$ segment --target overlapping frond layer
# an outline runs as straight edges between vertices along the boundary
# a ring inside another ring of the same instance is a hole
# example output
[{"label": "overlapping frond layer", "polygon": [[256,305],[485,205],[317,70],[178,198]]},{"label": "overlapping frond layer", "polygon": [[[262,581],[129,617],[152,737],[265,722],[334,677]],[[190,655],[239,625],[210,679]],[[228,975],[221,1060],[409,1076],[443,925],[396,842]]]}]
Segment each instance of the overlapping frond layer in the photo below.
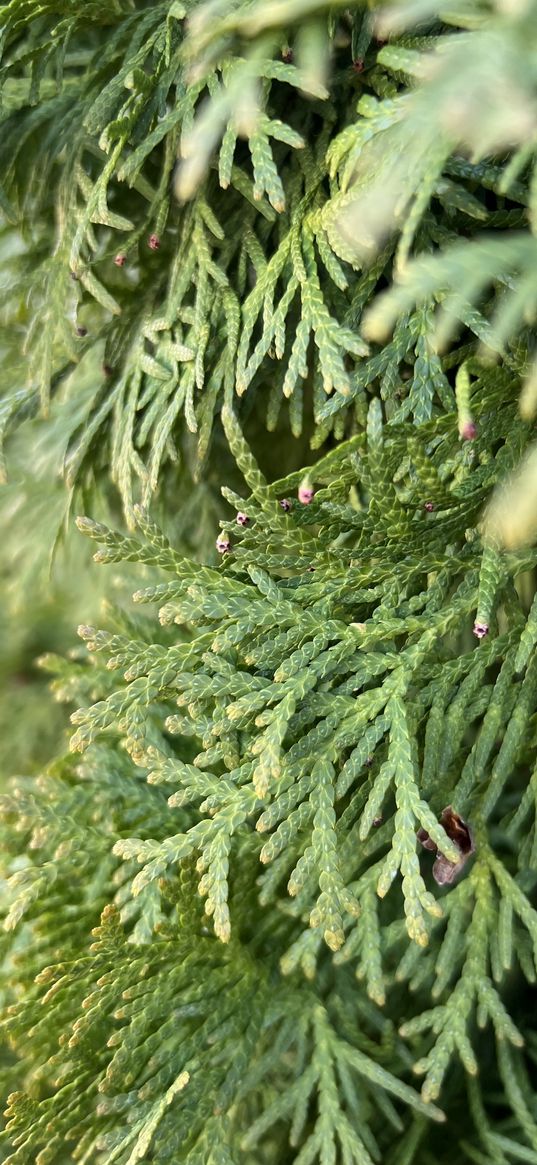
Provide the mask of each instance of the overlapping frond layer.
[{"label": "overlapping frond layer", "polygon": [[[337,967],[336,985],[354,971],[375,1005],[390,1004],[391,983],[409,981],[416,997],[400,1033],[413,1044],[425,1105],[438,1098],[446,1072],[457,1055],[472,1078],[478,1068],[475,1020],[496,1032],[500,1074],[523,1053],[528,1017],[513,1018],[501,991],[511,974],[536,979],[537,915],[527,894],[535,842],[523,833],[534,799],[533,784],[520,802],[527,769],[535,765],[536,668],[528,649],[534,622],[516,588],[537,557],[534,549],[502,554],[472,532],[483,498],[506,468],[517,461],[528,435],[507,390],[510,375],[485,369],[486,402],[472,402],[484,437],[461,445],[455,412],[443,426],[384,425],[380,407],[370,406],[367,434],[342,444],[311,468],[315,499],[304,505],[295,497],[300,475],[269,485],[258,470],[231,409],[223,414],[227,436],[251,492],[245,498],[223,491],[249,521],[233,530],[221,567],[200,567],[178,554],[142,510],[136,512],[141,536],[126,538],[84,518],[79,526],[100,544],[98,562],[138,561],[165,571],[168,580],[137,592],[136,601],[158,607],[160,626],[141,616],[111,631],[80,628],[95,663],[90,667],[48,660],[58,698],[79,701],[71,760],[50,775],[41,804],[21,790],[17,810],[22,828],[37,831],[39,859],[13,876],[10,926],[26,916],[31,927],[48,896],[68,892],[78,927],[88,927],[87,874],[71,824],[68,845],[59,843],[66,820],[94,822],[84,850],[92,869],[92,909],[99,911],[113,872],[115,906],[136,943],[125,970],[137,983],[136,957],[144,966],[139,992],[162,1011],[173,983],[167,954],[182,937],[171,926],[169,895],[186,869],[197,884],[213,927],[197,919],[201,945],[234,977],[239,940],[258,956],[269,941],[273,974],[300,972],[318,984]],[[184,1043],[159,1066],[183,1007],[174,987],[170,1037],[143,1038],[143,1068],[135,1092],[144,1102],[133,1127],[90,1143],[126,1162],[150,1136],[184,1140],[180,1118],[167,1115],[180,1079],[189,1115],[187,1078],[196,1078]],[[333,1031],[311,1003],[323,1068],[302,1064],[300,1082],[282,1091],[256,1116],[250,1107],[246,1147],[320,1083],[319,1114],[304,1152],[308,1161],[325,1151],[327,1135],[344,1145],[344,1160],[369,1160],[370,1141],[357,1143],[352,1118],[334,1115],[339,1086],[330,1061]],[[14,1131],[36,1125],[31,1145],[42,1136],[42,1116],[15,1101]],[[115,1003],[131,989],[118,986],[121,958],[97,981]],[[105,1093],[122,1057],[118,1050],[91,1082]],[[190,954],[174,964],[187,993],[197,980]],[[107,1031],[106,1003],[92,993],[84,1007]],[[247,1012],[262,1043],[264,1005],[248,999]],[[144,981],[162,957],[166,990]],[[201,1088],[216,1093],[210,1070],[195,1060]],[[501,860],[491,844],[500,830],[509,842],[509,856]],[[22,1005],[20,1034],[14,1019],[15,1040],[27,1038],[28,1004]],[[130,1027],[120,1029],[110,1046],[130,1044]],[[255,991],[270,994],[269,985],[255,969]],[[225,1038],[241,1019],[221,1016]],[[58,970],[58,990],[71,992],[70,979]],[[74,1019],[74,1044],[87,1020]],[[124,1106],[98,1107],[108,1119]],[[184,1015],[206,1015],[186,1002]],[[433,878],[426,849],[436,850]],[[219,1065],[229,1081],[224,1050]]]},{"label": "overlapping frond layer", "polygon": [[[59,13],[55,5],[27,5],[11,0],[4,17],[0,164],[10,209],[3,233],[7,278],[2,292],[8,365],[0,429],[4,434],[55,397],[63,403],[53,422],[62,437],[65,475],[71,487],[111,475],[131,523],[134,502],[148,503],[170,461],[199,476],[223,399],[245,394],[272,430],[282,412],[295,436],[315,422],[314,447],[363,426],[369,398],[381,394],[394,414],[420,422],[451,408],[450,361],[438,358],[436,341],[455,330],[470,353],[481,344],[500,352],[532,315],[534,263],[527,235],[489,237],[490,230],[524,226],[531,209],[530,151],[505,164],[463,156],[468,143],[439,128],[475,57],[474,45],[434,24],[429,37],[410,32],[383,47],[368,12],[281,5],[107,5]],[[507,46],[494,78],[507,76],[515,42],[529,45],[533,16],[522,11],[518,18],[496,16],[487,35]],[[398,319],[393,338],[380,349],[359,336],[362,315],[378,288],[391,278],[394,257],[405,283],[391,305],[368,314],[368,332],[374,340]],[[517,293],[481,302],[493,279],[508,287],[514,269],[519,275]],[[525,350],[510,354],[509,366],[521,374],[527,365]],[[422,258],[406,270],[408,252],[438,250],[442,255]],[[429,78],[431,52],[443,64]],[[479,52],[487,78],[493,71],[487,55]],[[25,331],[27,360],[16,354]],[[524,98],[525,72],[517,67]],[[464,250],[451,246],[464,234]]]},{"label": "overlapping frond layer", "polygon": [[[5,1026],[22,1056],[34,1060],[26,1024],[31,1011],[34,1035],[47,1059],[42,1078],[55,1081],[47,1098],[11,1095],[7,1117],[14,1150],[7,1160],[13,1165],[33,1159],[41,1165],[76,1145],[76,1160],[133,1162],[170,1155],[191,1163],[254,1160],[258,1141],[276,1126],[275,1144],[284,1144],[291,1130],[291,1141],[306,1160],[321,1160],[329,1143],[334,1154],[341,1145],[349,1162],[371,1162],[387,1111],[396,1128],[401,1118],[390,1097],[406,1104],[430,1121],[442,1121],[443,1113],[383,1067],[384,1052],[364,1029],[375,1029],[366,1013],[342,1036],[339,1008],[349,1005],[352,979],[328,1010],[313,990],[303,992],[284,984],[277,999],[273,993],[274,969],[236,943],[227,949],[207,935],[192,901],[192,870],[185,866],[176,888],[168,886],[164,919],[151,946],[129,944],[116,907],[107,906],[93,931],[94,941],[85,960],[48,965],[38,975],[32,1003],[11,1008]],[[379,1020],[383,1044],[395,1038],[389,1020]],[[67,1060],[57,1048],[58,1036],[68,1049]],[[311,1106],[319,1113],[313,1127],[307,1113]]]}]

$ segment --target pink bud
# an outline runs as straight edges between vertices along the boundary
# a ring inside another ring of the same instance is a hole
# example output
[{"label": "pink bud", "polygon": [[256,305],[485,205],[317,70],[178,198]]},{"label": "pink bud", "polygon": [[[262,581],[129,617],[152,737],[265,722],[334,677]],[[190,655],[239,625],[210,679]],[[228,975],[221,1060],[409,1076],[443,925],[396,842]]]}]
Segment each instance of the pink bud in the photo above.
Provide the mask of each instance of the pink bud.
[{"label": "pink bud", "polygon": [[231,543],[229,538],[226,533],[222,532],[216,539],[216,548],[218,552],[222,555],[228,553],[231,547]]},{"label": "pink bud", "polygon": [[477,425],[471,420],[466,420],[461,425],[459,429],[460,436],[464,440],[474,440],[477,436]]},{"label": "pink bud", "polygon": [[489,625],[484,622],[475,621],[473,629],[473,633],[478,639],[482,639],[487,635],[489,630]]},{"label": "pink bud", "polygon": [[353,60],[352,67],[355,72],[359,74],[364,71],[365,65],[364,59],[360,57]]},{"label": "pink bud", "polygon": [[236,516],[236,520],[239,525],[244,527],[248,525],[250,521],[248,515],[243,512],[238,512]]},{"label": "pink bud", "polygon": [[428,512],[432,512],[436,509],[434,503],[430,502],[426,502],[424,505],[424,509]]},{"label": "pink bud", "polygon": [[126,260],[126,256],[122,253],[118,253],[114,259],[114,264],[119,267],[124,267]]},{"label": "pink bud", "polygon": [[306,482],[303,482],[298,489],[298,498],[301,503],[305,505],[310,504],[313,499],[315,490]]},{"label": "pink bud", "polygon": [[279,500],[279,505],[285,512],[289,512],[292,508],[292,504],[290,500],[286,498]]},{"label": "pink bud", "polygon": [[151,250],[155,251],[160,248],[160,238],[156,233],[152,233],[148,239],[148,245]]}]

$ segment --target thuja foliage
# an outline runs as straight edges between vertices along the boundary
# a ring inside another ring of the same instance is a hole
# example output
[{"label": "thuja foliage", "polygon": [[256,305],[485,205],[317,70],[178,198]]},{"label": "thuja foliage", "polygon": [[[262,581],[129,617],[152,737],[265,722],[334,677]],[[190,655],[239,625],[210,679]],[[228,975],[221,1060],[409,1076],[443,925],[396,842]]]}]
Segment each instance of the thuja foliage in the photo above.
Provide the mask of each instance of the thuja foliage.
[{"label": "thuja foliage", "polygon": [[[282,0],[203,4],[10,0],[2,12],[3,354],[6,371],[1,422],[10,469],[14,436],[39,431],[50,452],[46,474],[62,498],[57,526],[78,502],[78,528],[96,544],[95,561],[111,565],[119,600],[94,628],[81,606],[80,646],[40,660],[57,700],[72,710],[72,727],[38,775],[16,775],[2,801],[8,888],[4,938],[7,1123],[2,1144],[8,1165],[174,1161],[197,1165],[338,1165],[537,1162],[535,983],[537,972],[537,660],[534,415],[536,8],[530,0],[469,0],[449,8],[430,0],[384,6]],[[138,581],[132,606],[123,599],[127,570]]]}]

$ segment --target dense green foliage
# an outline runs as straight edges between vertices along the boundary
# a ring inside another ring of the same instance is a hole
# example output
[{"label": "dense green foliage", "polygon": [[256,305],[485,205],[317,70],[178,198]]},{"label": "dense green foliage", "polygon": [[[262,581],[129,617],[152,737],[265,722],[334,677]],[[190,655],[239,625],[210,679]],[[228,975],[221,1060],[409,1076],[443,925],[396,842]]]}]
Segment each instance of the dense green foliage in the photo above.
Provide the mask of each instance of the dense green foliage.
[{"label": "dense green foliage", "polygon": [[[11,780],[2,804],[7,883],[3,979],[7,1116],[2,1158],[11,1165],[182,1163],[186,1165],[397,1165],[537,1163],[535,980],[537,976],[537,719],[536,478],[531,423],[537,404],[534,352],[536,199],[537,7],[532,0],[399,1],[392,8],[302,0],[153,4],[139,0],[9,0],[2,11],[1,122],[3,433],[6,439],[2,567],[14,624],[3,671],[16,679],[34,643],[56,700],[70,708],[73,729],[50,720],[33,672],[27,702],[8,697],[4,753]],[[50,630],[35,596],[53,548],[73,542],[65,614],[50,604]],[[93,576],[71,516],[83,511],[77,527],[98,545],[99,586],[109,597],[97,628]],[[76,609],[82,645],[65,651],[65,619]]]}]

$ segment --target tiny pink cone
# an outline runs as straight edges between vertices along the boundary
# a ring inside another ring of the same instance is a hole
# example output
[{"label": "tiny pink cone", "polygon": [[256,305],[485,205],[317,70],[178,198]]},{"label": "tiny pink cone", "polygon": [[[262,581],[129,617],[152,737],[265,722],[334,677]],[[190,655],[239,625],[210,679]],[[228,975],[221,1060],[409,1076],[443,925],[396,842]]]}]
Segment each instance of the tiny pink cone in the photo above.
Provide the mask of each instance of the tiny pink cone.
[{"label": "tiny pink cone", "polygon": [[474,421],[470,419],[466,419],[459,427],[459,434],[462,439],[472,441],[476,439],[478,431],[477,426]]},{"label": "tiny pink cone", "polygon": [[310,504],[314,497],[315,492],[308,478],[303,480],[298,489],[298,498],[301,503],[305,505]]},{"label": "tiny pink cone", "polygon": [[218,536],[215,543],[218,553],[223,555],[229,552],[231,547],[231,543],[228,535],[224,530]]}]

